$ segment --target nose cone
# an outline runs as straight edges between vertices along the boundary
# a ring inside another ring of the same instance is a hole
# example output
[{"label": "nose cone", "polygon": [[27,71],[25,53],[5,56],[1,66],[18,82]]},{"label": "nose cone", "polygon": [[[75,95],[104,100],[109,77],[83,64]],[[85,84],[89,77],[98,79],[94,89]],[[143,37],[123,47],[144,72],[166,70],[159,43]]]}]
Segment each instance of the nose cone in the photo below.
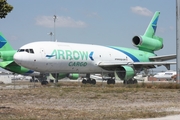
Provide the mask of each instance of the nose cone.
[{"label": "nose cone", "polygon": [[22,65],[21,64],[23,58],[19,52],[18,52],[14,54],[14,60],[18,65]]}]

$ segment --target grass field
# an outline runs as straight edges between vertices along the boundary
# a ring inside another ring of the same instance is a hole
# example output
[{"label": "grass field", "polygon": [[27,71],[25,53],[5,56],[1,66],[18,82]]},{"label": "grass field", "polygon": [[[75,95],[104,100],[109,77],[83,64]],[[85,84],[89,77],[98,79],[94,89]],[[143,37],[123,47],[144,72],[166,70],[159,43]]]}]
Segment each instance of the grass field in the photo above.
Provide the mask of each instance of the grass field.
[{"label": "grass field", "polygon": [[[115,120],[127,120],[133,118],[142,118],[157,117],[176,114],[180,114],[180,85],[172,83],[147,83],[142,83],[135,85],[124,85],[120,83],[113,85],[108,85],[100,83],[96,85],[88,85],[90,84],[82,85],[81,83],[73,82],[60,82],[57,84],[50,84],[46,86],[41,86],[40,83],[16,82],[14,87],[12,87],[9,89],[0,89],[0,120],[65,120],[101,120],[99,119],[108,120],[112,119]],[[13,89],[20,85],[27,85],[27,88],[19,89]],[[4,87],[8,85],[2,85]]]}]

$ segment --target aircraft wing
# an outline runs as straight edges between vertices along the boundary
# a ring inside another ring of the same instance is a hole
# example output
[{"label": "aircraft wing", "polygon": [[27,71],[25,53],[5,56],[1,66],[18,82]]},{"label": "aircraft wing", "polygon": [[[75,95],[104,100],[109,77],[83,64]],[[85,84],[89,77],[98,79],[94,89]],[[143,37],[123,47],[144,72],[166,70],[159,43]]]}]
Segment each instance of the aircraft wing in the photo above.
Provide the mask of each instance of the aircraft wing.
[{"label": "aircraft wing", "polygon": [[139,67],[154,68],[155,68],[155,65],[160,66],[160,65],[164,65],[167,69],[170,69],[170,64],[176,64],[176,62],[112,62],[106,61],[108,62],[101,62],[97,65],[100,67],[105,68],[110,68],[118,66],[116,67],[126,65],[132,65],[136,67],[136,66]]},{"label": "aircraft wing", "polygon": [[170,55],[166,55],[158,56],[154,56],[149,58],[150,61],[165,61],[169,60],[176,59],[176,54],[172,54]]}]

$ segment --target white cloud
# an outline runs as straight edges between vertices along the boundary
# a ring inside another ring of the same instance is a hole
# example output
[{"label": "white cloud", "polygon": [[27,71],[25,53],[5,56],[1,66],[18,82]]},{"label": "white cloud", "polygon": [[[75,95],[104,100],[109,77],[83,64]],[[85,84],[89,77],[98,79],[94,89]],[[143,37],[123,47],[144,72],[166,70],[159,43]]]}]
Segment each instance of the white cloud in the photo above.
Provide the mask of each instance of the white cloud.
[{"label": "white cloud", "polygon": [[[59,16],[58,15],[55,23],[56,27],[65,27],[78,28],[82,28],[87,27],[87,24],[85,22],[78,20],[80,21],[76,21],[70,17]],[[50,28],[54,27],[54,20],[52,16],[40,16],[36,18],[36,24],[41,26],[48,27],[52,27]]]},{"label": "white cloud", "polygon": [[18,39],[18,37],[14,35],[12,35],[12,37],[11,35],[9,39],[13,41],[19,40]]},{"label": "white cloud", "polygon": [[134,13],[145,16],[152,16],[153,14],[151,11],[146,8],[145,8],[138,6],[134,6],[136,7],[131,7],[131,11]]},{"label": "white cloud", "polygon": [[171,30],[174,30],[174,27],[173,26],[169,26],[170,31]]},{"label": "white cloud", "polygon": [[158,32],[163,33],[164,33],[168,30],[162,27],[159,27],[157,28]]},{"label": "white cloud", "polygon": [[97,12],[90,12],[92,13],[87,13],[86,15],[87,17],[96,18],[101,18],[98,14]]}]

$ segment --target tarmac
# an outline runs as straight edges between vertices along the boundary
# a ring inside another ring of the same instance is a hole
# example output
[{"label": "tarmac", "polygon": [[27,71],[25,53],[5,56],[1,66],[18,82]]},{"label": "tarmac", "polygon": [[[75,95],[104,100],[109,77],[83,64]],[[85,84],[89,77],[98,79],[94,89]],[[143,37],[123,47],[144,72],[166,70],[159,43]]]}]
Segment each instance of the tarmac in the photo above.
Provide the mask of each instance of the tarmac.
[{"label": "tarmac", "polygon": [[153,118],[139,119],[131,119],[134,120],[180,120],[180,115],[171,115],[173,116],[169,116],[158,118]]}]

